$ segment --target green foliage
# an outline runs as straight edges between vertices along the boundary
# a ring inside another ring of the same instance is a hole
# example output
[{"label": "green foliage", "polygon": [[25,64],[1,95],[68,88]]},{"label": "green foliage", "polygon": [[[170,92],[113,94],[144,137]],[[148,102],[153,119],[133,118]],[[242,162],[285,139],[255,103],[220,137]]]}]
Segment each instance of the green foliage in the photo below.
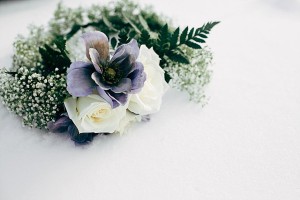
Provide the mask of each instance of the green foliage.
[{"label": "green foliage", "polygon": [[65,48],[66,42],[66,40],[61,36],[57,36],[59,37],[56,37],[51,46],[47,44],[46,44],[42,47],[38,48],[41,55],[43,68],[42,69],[42,76],[46,76],[54,72],[59,73],[57,74],[62,74],[66,73],[67,68],[70,66],[71,62],[67,54],[67,52]]},{"label": "green foliage", "polygon": [[[112,3],[106,6],[94,5],[88,9],[80,8],[67,8],[60,4],[55,12],[54,17],[49,23],[48,28],[38,27],[31,27],[29,37],[19,36],[14,44],[15,54],[13,57],[13,65],[12,72],[0,71],[0,95],[8,107],[23,118],[25,124],[35,127],[44,128],[47,123],[63,113],[64,109],[63,103],[68,94],[66,87],[66,72],[71,63],[66,47],[66,42],[72,38],[77,33],[88,31],[92,29],[102,31],[109,37],[111,46],[114,49],[119,46],[128,42],[133,38],[137,40],[140,45],[145,45],[149,48],[153,48],[160,58],[160,65],[165,71],[165,80],[168,82],[172,79],[173,84],[177,85],[179,89],[186,90],[190,95],[201,99],[203,95],[200,91],[209,81],[210,73],[207,67],[211,60],[212,56],[209,52],[202,48],[202,44],[205,43],[212,28],[220,22],[209,22],[198,28],[193,28],[185,27],[182,31],[178,28],[170,27],[166,17],[163,17],[155,13],[152,8],[142,8],[135,3],[127,0],[121,0]],[[42,117],[38,117],[40,113],[43,113]],[[86,24],[86,16],[89,20]]]},{"label": "green foliage", "polygon": [[113,49],[115,49],[115,48],[117,44],[117,39],[114,37],[112,37],[110,42]]},{"label": "green foliage", "polygon": [[153,39],[149,37],[144,37],[150,35],[147,31],[143,30],[143,40],[141,40],[142,44],[147,44],[147,46],[153,46],[155,52],[159,55],[161,59],[161,64],[160,62],[162,68],[167,67],[168,63],[165,59],[168,59],[174,62],[185,64],[189,64],[189,58],[181,50],[181,46],[184,45],[192,49],[200,49],[203,47],[199,44],[207,42],[205,40],[207,36],[213,27],[220,22],[210,22],[205,24],[201,27],[196,29],[187,27],[180,33],[180,27],[176,28],[173,32],[170,32],[168,28],[168,24],[165,24],[159,32],[158,34],[158,38],[153,40]]},{"label": "green foliage", "polygon": [[138,44],[143,44],[147,46],[149,48],[151,48],[153,44],[153,40],[152,42],[151,37],[148,31],[144,30],[143,29],[140,37],[138,41],[140,43]]},{"label": "green foliage", "polygon": [[185,27],[181,33],[179,27],[174,30],[168,26],[168,23],[163,22],[162,18],[155,13],[152,9],[141,9],[138,4],[126,0],[115,2],[113,7],[104,6],[102,7],[96,7],[88,16],[92,21],[86,24],[74,23],[66,36],[67,40],[79,31],[88,27],[92,27],[103,32],[109,36],[113,35],[117,35],[116,40],[111,38],[111,44],[113,48],[129,42],[131,39],[135,38],[140,45],[145,45],[149,48],[153,47],[154,51],[158,54],[161,59],[160,65],[163,69],[168,66],[167,60],[178,63],[185,64],[189,64],[190,62],[189,56],[184,54],[181,49],[184,46],[194,49],[201,49],[203,43],[205,43],[208,35],[214,26],[220,22],[210,22],[205,24],[199,28],[193,28]]},{"label": "green foliage", "polygon": [[123,29],[119,32],[118,37],[118,46],[122,45],[123,44],[127,43],[131,40],[130,39],[128,35],[129,34],[127,30],[125,29]]}]

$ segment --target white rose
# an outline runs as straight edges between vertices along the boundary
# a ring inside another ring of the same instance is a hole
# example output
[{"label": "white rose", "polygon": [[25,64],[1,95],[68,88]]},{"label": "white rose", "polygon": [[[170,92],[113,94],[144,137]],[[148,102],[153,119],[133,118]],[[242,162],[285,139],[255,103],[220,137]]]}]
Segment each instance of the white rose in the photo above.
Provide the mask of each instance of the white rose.
[{"label": "white rose", "polygon": [[110,105],[98,95],[90,95],[85,97],[71,98],[66,99],[64,103],[70,119],[74,122],[80,133],[92,132],[99,133],[112,133],[119,129],[120,123],[126,115],[127,105],[118,107],[113,110]]},{"label": "white rose", "polygon": [[126,111],[126,115],[121,121],[119,127],[116,131],[117,132],[121,135],[126,132],[127,128],[134,122],[140,122],[141,120],[141,115],[137,115],[132,113],[128,111]]},{"label": "white rose", "polygon": [[146,74],[147,78],[141,91],[137,94],[131,96],[128,109],[136,114],[145,115],[154,113],[160,110],[160,108],[162,101],[162,97],[167,90],[168,86],[164,78],[164,71],[159,65],[160,60],[159,56],[155,53],[153,49],[148,49],[145,45],[141,45],[140,50],[139,56],[137,61],[141,62],[144,66],[144,70]]}]

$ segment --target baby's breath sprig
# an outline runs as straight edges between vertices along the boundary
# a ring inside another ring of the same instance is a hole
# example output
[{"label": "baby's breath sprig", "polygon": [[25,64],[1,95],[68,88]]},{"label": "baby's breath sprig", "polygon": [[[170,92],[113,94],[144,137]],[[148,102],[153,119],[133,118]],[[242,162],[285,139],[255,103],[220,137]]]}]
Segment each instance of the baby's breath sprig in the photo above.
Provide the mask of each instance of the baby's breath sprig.
[{"label": "baby's breath sprig", "polygon": [[66,90],[66,81],[64,75],[56,74],[51,74],[46,77],[34,72],[33,68],[29,69],[25,67],[21,67],[14,75],[8,74],[3,68],[0,72],[0,97],[4,105],[6,105],[9,110],[15,113],[22,118],[24,126],[39,128],[47,128],[47,123],[56,119],[57,115],[60,114],[63,107],[63,102],[68,94]]},{"label": "baby's breath sprig", "polygon": [[45,28],[41,26],[29,26],[29,37],[18,36],[14,44],[14,53],[12,66],[8,71],[0,68],[0,100],[13,112],[22,118],[24,125],[40,128],[46,128],[48,122],[54,120],[64,112],[63,102],[69,95],[66,89],[66,72],[71,62],[81,58],[77,55],[84,55],[78,41],[81,34],[91,29],[101,31],[108,35],[112,47],[114,48],[135,38],[141,45],[145,44],[148,48],[152,47],[161,58],[160,66],[165,70],[167,82],[171,79],[170,84],[174,87],[188,92],[192,101],[204,103],[204,89],[211,77],[211,72],[208,67],[212,60],[212,53],[206,48],[200,49],[210,31],[218,22],[208,23],[197,29],[187,27],[182,31],[173,27],[166,18],[156,14],[152,8],[143,8],[129,0],[122,0],[106,5],[94,5],[88,8],[68,8],[60,4],[55,12],[54,17]]},{"label": "baby's breath sprig", "polygon": [[196,50],[192,50],[189,48],[183,48],[182,50],[185,54],[190,56],[191,64],[185,64],[175,63],[164,69],[173,77],[169,83],[171,86],[182,91],[187,91],[191,100],[197,103],[201,103],[202,105],[206,105],[207,99],[205,93],[205,88],[210,81],[211,77],[212,71],[209,67],[212,62],[213,56],[209,49],[207,47],[200,49]]}]

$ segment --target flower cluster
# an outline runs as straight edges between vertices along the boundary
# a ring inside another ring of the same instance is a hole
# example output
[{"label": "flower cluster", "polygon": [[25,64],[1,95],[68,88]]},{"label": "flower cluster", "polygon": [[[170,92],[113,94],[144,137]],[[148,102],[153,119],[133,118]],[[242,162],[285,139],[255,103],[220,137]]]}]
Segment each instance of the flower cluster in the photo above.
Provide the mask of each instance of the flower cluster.
[{"label": "flower cluster", "polygon": [[[165,69],[172,77],[172,79],[169,83],[171,87],[178,89],[181,91],[187,91],[191,100],[198,103],[205,105],[207,101],[205,93],[205,88],[210,81],[212,72],[209,68],[212,62],[213,57],[211,52],[206,48],[198,50],[185,53],[190,53],[192,58],[191,61],[192,61],[189,65],[177,64],[173,65]],[[184,51],[191,51],[188,49],[184,49]]]},{"label": "flower cluster", "polygon": [[[144,115],[148,115],[159,111],[163,95],[167,88],[167,84],[164,78],[164,71],[159,67],[160,57],[152,50],[143,45],[139,48],[137,42],[133,40],[127,44],[119,46],[110,59],[108,39],[104,33],[97,31],[86,33],[82,36],[86,46],[86,55],[89,61],[88,62],[80,61],[73,62],[67,72],[67,90],[73,96],[65,100],[65,104],[68,118],[64,115],[54,123],[49,123],[49,130],[55,132],[68,131],[70,135],[75,135],[76,137],[80,134],[105,133],[124,132],[124,128],[132,121],[139,121]],[[90,136],[85,138],[90,141]],[[80,141],[85,142],[85,140]]]},{"label": "flower cluster", "polygon": [[13,69],[11,70],[18,70],[19,66],[30,68],[42,68],[42,63],[41,65],[42,60],[41,56],[39,52],[39,47],[45,44],[50,43],[51,38],[45,31],[43,27],[40,27],[31,25],[30,27],[29,25],[29,36],[25,37],[21,35],[19,35],[14,43],[14,48],[15,52],[13,58]]},{"label": "flower cluster", "polygon": [[169,26],[167,18],[156,14],[151,7],[142,8],[134,2],[123,0],[113,2],[107,5],[93,5],[88,8],[66,8],[60,3],[48,25],[44,27],[29,26],[29,37],[19,35],[14,43],[14,51],[12,67],[8,70],[0,68],[0,100],[12,112],[20,116],[25,126],[46,129],[54,133],[68,132],[73,141],[82,144],[91,141],[96,134],[123,133],[128,125],[134,122],[148,120],[150,115],[159,111],[162,103],[162,98],[169,86],[188,92],[191,100],[204,104],[206,99],[204,89],[210,80],[211,74],[209,67],[212,61],[212,55],[208,48],[202,48],[211,30],[218,22],[209,22],[199,27],[186,27],[182,29]]},{"label": "flower cluster", "polygon": [[0,73],[0,94],[2,102],[5,105],[9,108],[9,110],[15,113],[21,117],[25,126],[33,127],[38,128],[47,128],[47,122],[55,120],[57,114],[62,107],[61,103],[68,94],[65,90],[66,85],[66,81],[63,75],[55,74],[45,77],[40,74],[34,72],[22,66],[17,72],[13,74],[8,74],[3,68]]}]

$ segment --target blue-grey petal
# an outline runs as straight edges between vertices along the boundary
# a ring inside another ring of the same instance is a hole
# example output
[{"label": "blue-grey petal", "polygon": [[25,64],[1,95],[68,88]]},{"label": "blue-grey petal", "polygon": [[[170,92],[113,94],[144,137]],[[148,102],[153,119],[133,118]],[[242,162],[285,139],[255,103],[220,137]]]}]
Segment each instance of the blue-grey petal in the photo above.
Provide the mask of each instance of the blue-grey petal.
[{"label": "blue-grey petal", "polygon": [[92,64],[79,61],[71,64],[71,66],[67,71],[67,91],[73,96],[79,97],[86,96],[87,96],[92,93],[96,86],[97,86],[95,82],[92,80],[91,76],[92,74],[95,70]]},{"label": "blue-grey petal", "polygon": [[104,90],[100,87],[98,85],[97,90],[99,94],[106,102],[110,104],[112,108],[117,107],[117,105],[114,105],[117,103],[114,103],[112,98],[109,96],[108,95],[105,90]]},{"label": "blue-grey petal", "polygon": [[93,68],[92,63],[88,62],[78,61],[74,62],[73,62],[67,70],[67,72],[68,72],[75,69],[85,68],[89,67],[92,68],[92,66]]},{"label": "blue-grey petal", "polygon": [[100,56],[101,64],[102,64],[106,63],[109,59],[109,45],[107,36],[103,33],[99,31],[96,31],[92,32],[88,32],[83,34],[82,37],[85,43],[86,47],[86,54],[87,58],[91,60],[90,54],[89,53],[89,49],[92,48],[96,49],[98,52]]},{"label": "blue-grey petal", "polygon": [[55,133],[63,133],[67,131],[69,126],[69,125],[73,124],[72,120],[69,117],[65,116],[61,116],[59,119],[54,122],[48,122],[47,127],[48,128],[50,132]]},{"label": "blue-grey petal", "polygon": [[139,48],[136,40],[132,39],[128,44],[124,44],[118,47],[109,63],[110,66],[118,68],[118,72],[119,70],[123,75],[127,75],[132,71],[133,65],[133,64],[136,60],[139,54]]},{"label": "blue-grey petal", "polygon": [[139,49],[137,41],[134,39],[132,39],[129,43],[121,45],[116,49],[115,54],[120,53],[118,52],[123,52],[124,49],[127,52],[131,55],[132,55],[133,59],[137,60],[139,53]]},{"label": "blue-grey petal", "polygon": [[74,124],[71,124],[68,128],[68,132],[71,138],[75,143],[76,144],[80,144],[80,145],[89,143],[90,142],[94,139],[92,138],[97,134],[91,133],[83,133],[79,134],[79,132],[77,128]]},{"label": "blue-grey petal", "polygon": [[144,67],[142,63],[136,61],[134,71],[129,74],[128,78],[130,78],[132,82],[132,88],[130,93],[134,94],[140,92],[142,88],[144,85],[145,80],[146,82],[146,73],[144,71]]},{"label": "blue-grey petal", "polygon": [[95,69],[97,72],[102,74],[103,71],[103,67],[101,63],[101,59],[99,54],[97,50],[93,48],[90,48],[89,50],[89,54],[91,58],[91,60],[95,68]]},{"label": "blue-grey petal", "polygon": [[97,72],[94,72],[91,77],[92,77],[92,78],[98,86],[100,86],[102,89],[107,90],[112,88],[113,87],[107,84],[103,82],[105,81],[102,81],[101,75]]},{"label": "blue-grey petal", "polygon": [[109,97],[111,97],[113,101],[115,100],[116,102],[122,105],[125,105],[127,103],[128,99],[128,94],[122,93],[114,93],[111,91],[106,91],[106,93],[107,93]]},{"label": "blue-grey petal", "polygon": [[123,78],[123,80],[122,78],[117,86],[114,86],[110,89],[115,93],[127,93],[131,91],[132,85],[131,80],[128,78]]}]

